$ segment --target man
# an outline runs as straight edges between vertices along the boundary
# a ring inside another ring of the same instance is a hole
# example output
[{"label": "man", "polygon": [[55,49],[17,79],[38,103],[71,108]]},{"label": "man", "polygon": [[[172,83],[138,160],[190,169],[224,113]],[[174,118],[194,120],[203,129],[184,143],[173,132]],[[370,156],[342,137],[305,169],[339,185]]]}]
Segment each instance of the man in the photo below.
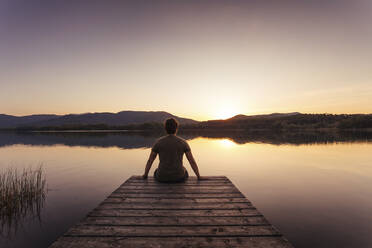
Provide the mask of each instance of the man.
[{"label": "man", "polygon": [[158,168],[155,170],[154,175],[155,179],[160,182],[181,182],[188,178],[188,173],[186,169],[183,165],[183,154],[185,154],[194,172],[199,180],[201,180],[197,164],[196,163],[191,152],[191,150],[187,142],[183,139],[177,136],[176,135],[178,128],[178,122],[174,118],[170,118],[165,121],[165,128],[167,135],[160,138],[154,145],[146,165],[145,171],[142,179],[147,179],[149,171],[158,153],[160,162]]}]

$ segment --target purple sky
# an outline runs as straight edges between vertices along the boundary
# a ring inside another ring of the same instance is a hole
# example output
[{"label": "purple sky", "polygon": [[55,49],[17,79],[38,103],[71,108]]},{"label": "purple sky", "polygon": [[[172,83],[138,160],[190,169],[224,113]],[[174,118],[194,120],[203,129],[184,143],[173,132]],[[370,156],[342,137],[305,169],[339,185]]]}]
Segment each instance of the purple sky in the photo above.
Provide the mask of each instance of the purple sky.
[{"label": "purple sky", "polygon": [[225,117],[238,113],[249,114],[295,111],[315,113],[372,113],[372,2],[367,0],[341,1],[248,1],[214,0],[98,1],[58,1],[0,0],[0,113],[20,115],[39,113],[74,113],[104,111],[116,112],[122,110],[165,110],[175,114],[198,119]]}]

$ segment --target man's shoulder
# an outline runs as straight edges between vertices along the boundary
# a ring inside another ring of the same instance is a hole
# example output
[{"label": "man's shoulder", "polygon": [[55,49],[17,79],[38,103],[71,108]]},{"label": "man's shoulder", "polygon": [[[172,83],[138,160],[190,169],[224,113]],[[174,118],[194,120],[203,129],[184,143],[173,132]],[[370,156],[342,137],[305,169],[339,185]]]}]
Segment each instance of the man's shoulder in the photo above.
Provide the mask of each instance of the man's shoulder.
[{"label": "man's shoulder", "polygon": [[157,152],[158,154],[160,147],[165,146],[163,145],[167,142],[165,140],[166,136],[165,136],[158,138],[154,143],[152,149],[152,151]]},{"label": "man's shoulder", "polygon": [[157,143],[164,141],[167,137],[168,136],[163,136],[159,138],[154,142]]},{"label": "man's shoulder", "polygon": [[182,142],[183,142],[187,143],[188,142],[184,139],[178,136],[174,136],[175,138]]},{"label": "man's shoulder", "polygon": [[176,136],[179,143],[180,143],[184,146],[188,147],[188,142],[184,139],[178,136]]},{"label": "man's shoulder", "polygon": [[174,135],[166,135],[164,136],[163,136],[157,139],[158,140],[154,143],[156,143],[171,142],[172,144],[175,140],[178,144],[179,143],[187,144],[187,141],[184,139],[178,136]]}]

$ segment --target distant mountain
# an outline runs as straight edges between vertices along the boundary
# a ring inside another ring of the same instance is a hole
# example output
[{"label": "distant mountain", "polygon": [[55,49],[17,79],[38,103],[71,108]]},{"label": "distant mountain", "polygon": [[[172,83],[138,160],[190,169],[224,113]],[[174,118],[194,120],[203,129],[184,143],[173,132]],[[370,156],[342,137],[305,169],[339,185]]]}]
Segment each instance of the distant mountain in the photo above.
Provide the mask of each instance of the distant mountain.
[{"label": "distant mountain", "polygon": [[25,130],[67,130],[99,130],[116,129],[139,130],[157,130],[162,129],[161,123],[167,118],[174,117],[182,124],[181,129],[208,130],[218,129],[229,130],[257,130],[261,129],[270,130],[319,129],[368,129],[372,130],[372,114],[341,114],[337,115],[329,114],[304,114],[296,112],[288,113],[275,113],[263,115],[254,115],[250,116],[244,115],[238,115],[225,120],[212,120],[200,122],[190,119],[179,117],[163,111],[124,111],[116,113],[96,113],[74,114],[64,115],[60,116],[56,115],[34,115],[21,117],[6,115],[0,115],[0,128],[15,128]]},{"label": "distant mountain", "polygon": [[48,120],[60,117],[57,115],[38,115],[20,116],[22,117],[8,115],[2,114],[0,114],[0,128],[11,128],[19,126],[29,125],[29,124]]},{"label": "distant mountain", "polygon": [[269,114],[255,115],[241,115],[243,114],[237,115],[226,120],[232,120],[230,121],[238,120],[242,120],[258,118],[268,119],[275,118],[285,117],[297,115],[298,115],[302,114],[298,112],[293,112],[289,113],[273,113]]},{"label": "distant mountain", "polygon": [[190,119],[179,117],[163,111],[123,111],[116,113],[96,113],[74,114],[64,115],[60,116],[56,115],[35,115],[19,117],[7,115],[0,115],[0,128],[13,128],[29,126],[30,127],[62,126],[67,125],[89,125],[104,124],[108,126],[120,126],[132,124],[138,124],[152,122],[162,122],[167,118],[175,118],[182,124],[194,124],[198,123],[197,121]]},{"label": "distant mountain", "polygon": [[296,112],[291,113],[276,113],[265,115],[254,115],[250,116],[242,115],[238,115],[225,120],[212,120],[200,122],[186,128],[193,129],[200,129],[204,130],[206,129],[213,130],[211,129],[236,130],[257,130],[261,129],[270,130],[284,130],[307,129],[372,129],[372,114],[340,114],[336,115],[332,114],[304,114]]}]

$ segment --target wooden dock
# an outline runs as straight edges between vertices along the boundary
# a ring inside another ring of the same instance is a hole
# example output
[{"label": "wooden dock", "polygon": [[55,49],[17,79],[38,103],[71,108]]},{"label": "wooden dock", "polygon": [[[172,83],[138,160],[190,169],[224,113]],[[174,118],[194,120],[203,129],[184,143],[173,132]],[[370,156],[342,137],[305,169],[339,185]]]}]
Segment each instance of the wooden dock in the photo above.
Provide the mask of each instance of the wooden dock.
[{"label": "wooden dock", "polygon": [[190,177],[186,182],[174,184],[164,184],[156,182],[153,178],[143,179],[139,176],[132,176],[91,212],[80,222],[70,229],[66,233],[50,246],[50,248],[91,248],[95,247],[106,248],[115,248],[119,247],[132,248],[155,248],[168,247],[173,248],[200,247],[211,247],[215,248],[226,247],[272,247],[279,248],[292,246],[264,217],[244,196],[231,182],[228,178],[223,176],[213,177],[206,177],[207,180],[199,181],[194,177]]}]

